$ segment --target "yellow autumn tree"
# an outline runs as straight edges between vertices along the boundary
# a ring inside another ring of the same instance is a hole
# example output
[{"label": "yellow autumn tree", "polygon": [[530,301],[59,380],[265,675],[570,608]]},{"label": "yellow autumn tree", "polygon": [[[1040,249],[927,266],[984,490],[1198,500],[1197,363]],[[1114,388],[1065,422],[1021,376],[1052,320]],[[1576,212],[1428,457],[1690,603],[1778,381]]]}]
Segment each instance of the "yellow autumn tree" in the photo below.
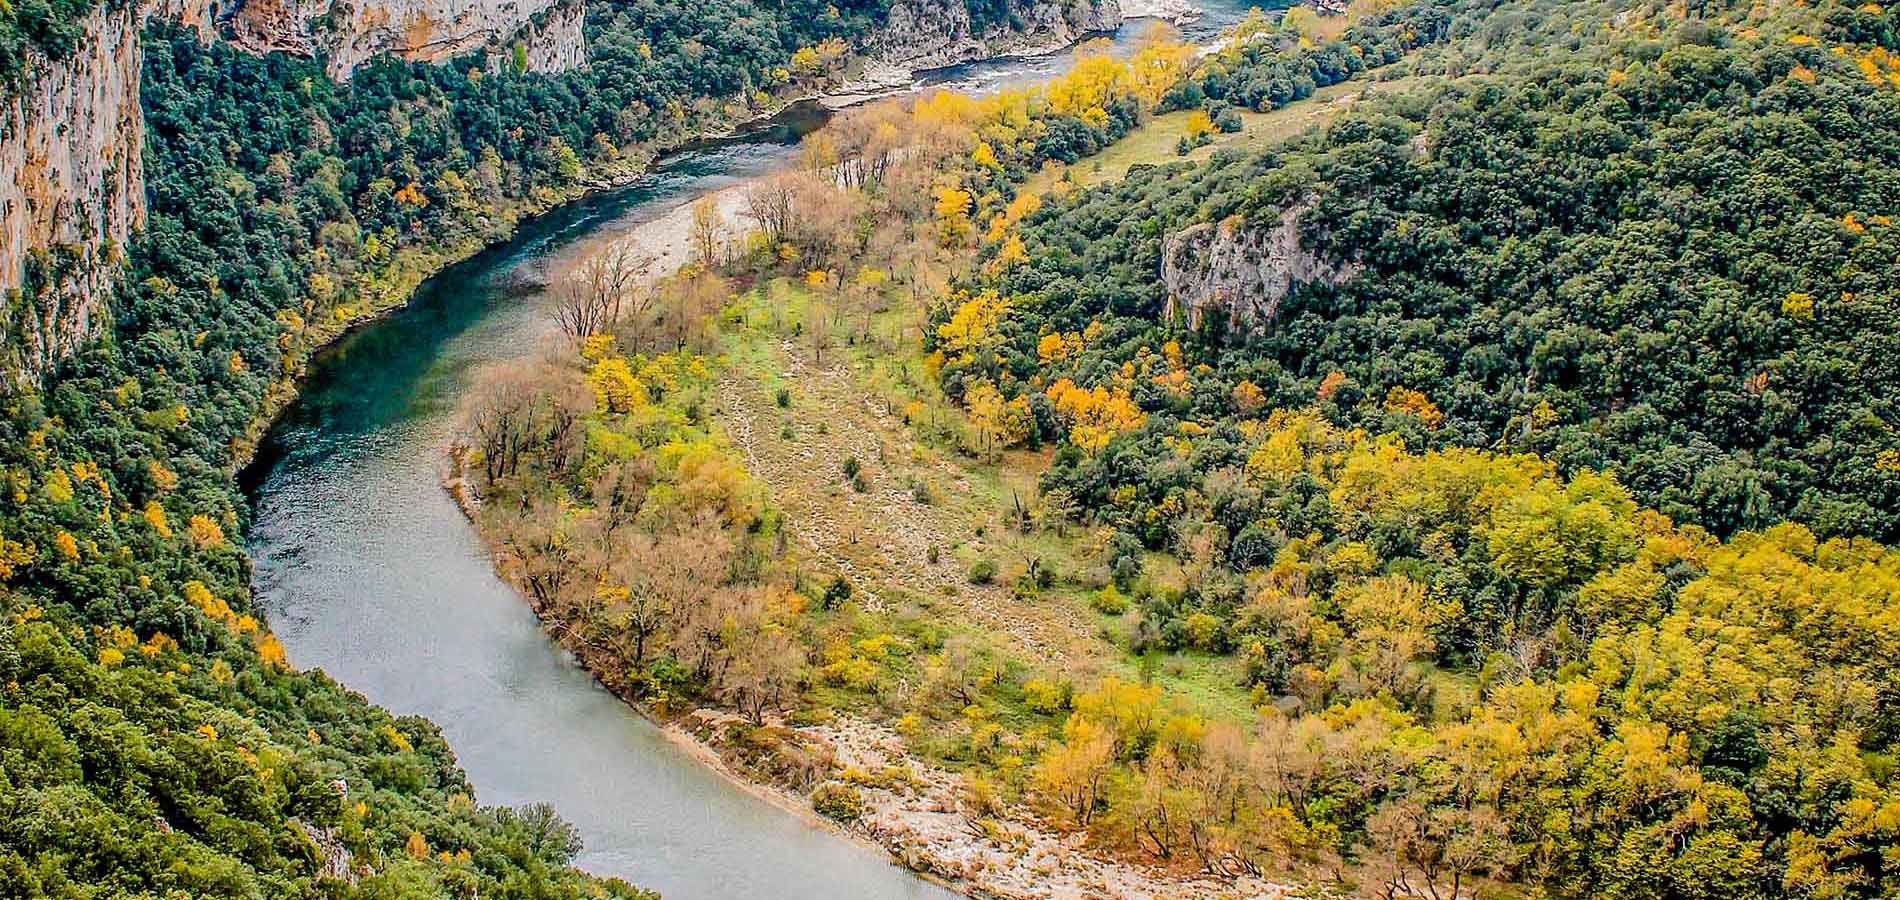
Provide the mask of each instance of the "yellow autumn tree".
[{"label": "yellow autumn tree", "polygon": [[973,204],[972,195],[967,191],[954,187],[946,187],[939,190],[935,205],[935,213],[942,242],[947,245],[956,245],[962,243],[972,229],[970,215]]},{"label": "yellow autumn tree", "polygon": [[1385,399],[1384,408],[1390,412],[1415,416],[1426,428],[1435,428],[1442,423],[1444,416],[1439,407],[1422,392],[1396,385],[1388,393]]},{"label": "yellow autumn tree", "polygon": [[1011,233],[1000,248],[991,263],[993,269],[1007,271],[1028,260],[1028,256],[1025,245],[1020,236]]},{"label": "yellow autumn tree", "polygon": [[588,382],[594,393],[597,408],[616,414],[629,413],[646,405],[650,401],[646,389],[634,375],[623,357],[611,356],[597,361],[589,372]]},{"label": "yellow autumn tree", "polygon": [[999,337],[998,329],[1009,309],[1009,302],[994,291],[986,290],[973,295],[959,295],[961,301],[948,321],[938,327],[939,352],[947,356],[969,361],[979,352],[993,347]]},{"label": "yellow autumn tree", "polygon": [[1070,822],[1076,827],[1087,828],[1104,790],[1114,756],[1114,739],[1105,726],[1073,714],[1065,724],[1063,739],[1044,753],[1034,772],[1034,782],[1038,791],[1068,815]]},{"label": "yellow autumn tree", "polygon": [[978,382],[965,393],[965,402],[971,421],[986,449],[1004,449],[1020,445],[1030,437],[1034,428],[1034,417],[1026,399],[1023,395],[1007,401],[992,382],[985,380]]},{"label": "yellow autumn tree", "polygon": [[1197,109],[1189,113],[1184,129],[1185,136],[1191,141],[1197,142],[1202,138],[1212,134],[1215,130],[1214,124],[1208,113],[1204,110]]},{"label": "yellow autumn tree", "polygon": [[1056,115],[1073,116],[1094,127],[1102,127],[1108,120],[1107,109],[1119,98],[1130,93],[1130,79],[1127,65],[1109,56],[1099,42],[1091,42],[1076,50],[1077,62],[1067,74],[1051,82],[1043,92],[1050,111]]},{"label": "yellow autumn tree", "polygon": [[1140,101],[1144,110],[1152,109],[1164,94],[1190,73],[1198,60],[1198,50],[1194,45],[1181,41],[1171,28],[1161,23],[1155,23],[1143,34],[1143,45],[1126,63],[1130,88]]},{"label": "yellow autumn tree", "polygon": [[143,518],[161,538],[169,539],[173,533],[168,521],[165,510],[154,500],[147,503],[142,512]]},{"label": "yellow autumn tree", "polygon": [[1048,388],[1046,394],[1056,409],[1070,424],[1069,441],[1091,454],[1101,450],[1117,435],[1140,428],[1146,421],[1146,416],[1133,401],[1125,388],[1110,389],[1099,386],[1092,389],[1081,388],[1070,379],[1064,377]]},{"label": "yellow autumn tree", "polygon": [[190,516],[187,531],[194,544],[202,548],[213,548],[225,545],[225,536],[221,527],[213,520],[201,514]]},{"label": "yellow autumn tree", "polygon": [[991,144],[986,141],[980,141],[972,152],[971,157],[972,162],[981,167],[990,168],[998,168],[1000,164]]}]

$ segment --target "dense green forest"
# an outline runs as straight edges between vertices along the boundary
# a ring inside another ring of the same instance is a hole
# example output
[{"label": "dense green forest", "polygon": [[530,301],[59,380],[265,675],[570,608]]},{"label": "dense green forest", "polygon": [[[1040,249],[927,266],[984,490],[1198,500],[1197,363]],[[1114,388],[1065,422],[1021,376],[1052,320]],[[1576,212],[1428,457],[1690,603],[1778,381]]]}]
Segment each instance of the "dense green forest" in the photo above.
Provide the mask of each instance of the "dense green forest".
[{"label": "dense green forest", "polygon": [[28,55],[36,53],[54,60],[62,60],[73,54],[83,36],[79,21],[97,7],[95,0],[25,0],[0,7],[0,96],[10,97],[28,73]]},{"label": "dense green forest", "polygon": [[[1658,34],[1627,26],[1559,61],[1527,51],[1604,22],[1567,3],[1537,11],[1536,28],[1490,28],[1487,3],[1460,13],[1470,37],[1422,59],[1417,68],[1483,72],[1358,112],[1303,142],[1269,154],[1225,155],[1205,167],[1153,169],[1045,210],[1023,234],[1030,260],[996,281],[1001,292],[1027,297],[996,357],[948,371],[946,383],[994,374],[1013,386],[1066,375],[1093,387],[1145,347],[1179,338],[1192,366],[1214,368],[1185,392],[1152,382],[1131,387],[1153,425],[1105,453],[1062,465],[1052,479],[1094,510],[1123,485],[1138,489],[1137,515],[1223,463],[1215,452],[1185,468],[1149,463],[1176,422],[1217,421],[1235,413],[1234,387],[1246,381],[1270,408],[1320,403],[1334,421],[1401,431],[1413,447],[1482,446],[1541,452],[1567,471],[1608,470],[1666,513],[1725,534],[1794,517],[1826,535],[1896,536],[1890,511],[1900,496],[1891,395],[1897,238],[1888,216],[1900,191],[1892,131],[1900,106],[1891,82],[1892,12],[1830,5],[1810,36],[1772,19],[1752,37],[1700,18]],[[1161,319],[1166,297],[1158,281],[1164,237],[1193,221],[1269,221],[1290,206],[1310,207],[1300,231],[1315,253],[1365,269],[1341,286],[1299,285],[1260,334],[1228,333],[1218,315],[1197,335]],[[1106,336],[1050,374],[1035,353],[1042,332],[1075,333],[1097,321]],[[1429,407],[1396,401],[1417,391]]]},{"label": "dense green forest", "polygon": [[[0,424],[0,469],[10,501],[0,515],[0,865],[0,893],[9,896],[418,896],[643,896],[631,886],[587,878],[566,867],[578,841],[548,809],[481,809],[432,723],[389,715],[319,674],[295,673],[250,607],[249,561],[235,544],[247,514],[231,474],[311,350],[347,325],[396,301],[440,263],[507,235],[518,218],[578,193],[585,180],[633,173],[669,144],[769,106],[826,70],[787,71],[795,52],[864,30],[878,9],[805,3],[595,4],[589,14],[590,67],[550,77],[488,67],[480,57],[434,68],[379,58],[339,85],[314,60],[248,56],[163,22],[146,34],[142,101],[147,119],[149,222],[132,247],[110,334],[37,385],[10,388]],[[27,42],[54,55],[85,7],[28,3],[5,6],[6,76],[14,78]],[[820,64],[842,66],[834,41]]]}]

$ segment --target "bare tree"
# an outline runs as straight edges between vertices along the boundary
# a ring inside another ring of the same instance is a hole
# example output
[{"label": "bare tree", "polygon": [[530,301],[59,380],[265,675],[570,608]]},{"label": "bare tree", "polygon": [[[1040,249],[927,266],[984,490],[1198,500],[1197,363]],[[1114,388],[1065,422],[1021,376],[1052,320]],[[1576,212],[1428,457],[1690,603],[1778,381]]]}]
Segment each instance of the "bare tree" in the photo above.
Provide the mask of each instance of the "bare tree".
[{"label": "bare tree", "polygon": [[1370,876],[1362,885],[1362,895],[1381,900],[1404,898],[1428,898],[1432,900],[1457,900],[1466,895],[1466,883],[1479,874],[1504,870],[1509,866],[1510,850],[1508,829],[1495,810],[1487,806],[1461,807],[1431,807],[1417,800],[1407,799],[1384,802],[1366,823],[1375,851],[1366,862]]},{"label": "bare tree", "polygon": [[910,113],[900,101],[889,101],[870,105],[841,117],[817,134],[825,146],[818,151],[808,151],[807,159],[827,161],[833,173],[833,179],[843,187],[872,189],[879,186],[885,174],[898,157],[906,142],[905,135],[911,128]]},{"label": "bare tree", "polygon": [[725,224],[716,200],[713,195],[708,195],[693,204],[689,236],[697,263],[710,269],[719,262],[722,235],[725,229]]},{"label": "bare tree", "polygon": [[767,178],[757,179],[748,186],[745,193],[747,216],[758,223],[769,244],[775,246],[782,242],[792,226],[798,190],[798,178],[792,174],[781,174]]},{"label": "bare tree", "polygon": [[719,587],[731,557],[732,542],[709,516],[704,516],[678,532],[657,537],[637,532],[613,548],[602,585],[614,596],[607,610],[621,654],[638,671],[659,639],[671,635],[673,648],[683,658],[694,652],[698,653],[697,668],[702,676],[711,670],[710,652],[717,649],[718,637],[727,617],[714,608],[724,589]]},{"label": "bare tree", "polygon": [[755,725],[762,725],[767,711],[781,706],[787,695],[794,693],[804,671],[805,651],[789,631],[772,622],[758,591],[748,591],[732,619],[730,646],[727,650],[728,663],[722,667],[719,688]]},{"label": "bare tree", "polygon": [[465,428],[472,449],[478,453],[482,470],[484,490],[516,471],[530,443],[533,409],[538,397],[538,387],[517,369],[504,369],[488,380],[469,402],[464,416]]},{"label": "bare tree", "polygon": [[642,254],[625,241],[589,256],[558,282],[556,289],[556,318],[563,332],[576,339],[600,332],[621,318],[653,262],[652,257]]},{"label": "bare tree", "polygon": [[527,588],[537,609],[548,609],[576,571],[576,562],[571,551],[572,545],[562,530],[562,511],[553,502],[537,501],[508,529],[503,542],[518,568],[520,579]]},{"label": "bare tree", "polygon": [[549,472],[565,471],[577,452],[579,435],[575,425],[592,400],[578,382],[551,370],[546,364],[506,366],[485,380],[483,386],[469,398],[463,414],[464,430],[469,448],[477,452],[483,478],[480,488],[485,492],[501,480],[518,474],[525,462],[539,461]]}]

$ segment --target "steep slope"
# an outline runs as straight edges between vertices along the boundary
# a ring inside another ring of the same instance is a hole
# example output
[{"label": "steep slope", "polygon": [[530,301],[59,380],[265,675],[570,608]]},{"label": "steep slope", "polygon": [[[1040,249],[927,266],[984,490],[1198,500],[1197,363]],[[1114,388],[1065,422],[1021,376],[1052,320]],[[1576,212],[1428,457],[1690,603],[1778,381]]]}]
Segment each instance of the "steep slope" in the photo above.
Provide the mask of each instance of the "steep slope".
[{"label": "steep slope", "polygon": [[57,60],[38,50],[29,53],[26,79],[0,106],[0,289],[5,298],[0,327],[4,342],[0,365],[18,374],[36,375],[102,329],[114,277],[131,232],[143,223],[146,202],[142,158],[144,134],[139,104],[140,73],[136,11],[98,8],[78,21],[73,52]]}]

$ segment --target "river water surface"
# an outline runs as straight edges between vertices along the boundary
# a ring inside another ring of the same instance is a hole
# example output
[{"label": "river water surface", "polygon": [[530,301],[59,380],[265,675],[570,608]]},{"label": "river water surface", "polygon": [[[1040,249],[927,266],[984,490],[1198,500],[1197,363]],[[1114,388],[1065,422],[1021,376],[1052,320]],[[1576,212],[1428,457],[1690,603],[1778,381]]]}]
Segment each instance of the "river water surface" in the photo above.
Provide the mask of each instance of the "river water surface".
[{"label": "river water surface", "polygon": [[[576,864],[598,874],[620,876],[677,900],[831,900],[835,898],[947,898],[951,894],[891,864],[882,853],[816,828],[715,775],[603,689],[542,632],[526,603],[495,575],[485,549],[439,483],[460,400],[481,368],[534,354],[552,328],[538,294],[518,289],[565,256],[638,228],[700,195],[782,167],[793,157],[788,141],[817,122],[796,114],[744,140],[687,152],[629,187],[579,201],[524,226],[517,238],[430,278],[406,308],[341,340],[317,356],[300,399],[268,435],[244,481],[255,511],[247,539],[255,560],[255,589],[272,626],[298,667],[317,667],[396,713],[423,715],[438,723],[485,804],[512,805],[548,800],[580,830],[586,845]],[[937,75],[930,82],[977,90],[1061,71],[1061,57],[977,64]],[[1231,21],[1238,7],[1223,6],[1208,17]]]}]

